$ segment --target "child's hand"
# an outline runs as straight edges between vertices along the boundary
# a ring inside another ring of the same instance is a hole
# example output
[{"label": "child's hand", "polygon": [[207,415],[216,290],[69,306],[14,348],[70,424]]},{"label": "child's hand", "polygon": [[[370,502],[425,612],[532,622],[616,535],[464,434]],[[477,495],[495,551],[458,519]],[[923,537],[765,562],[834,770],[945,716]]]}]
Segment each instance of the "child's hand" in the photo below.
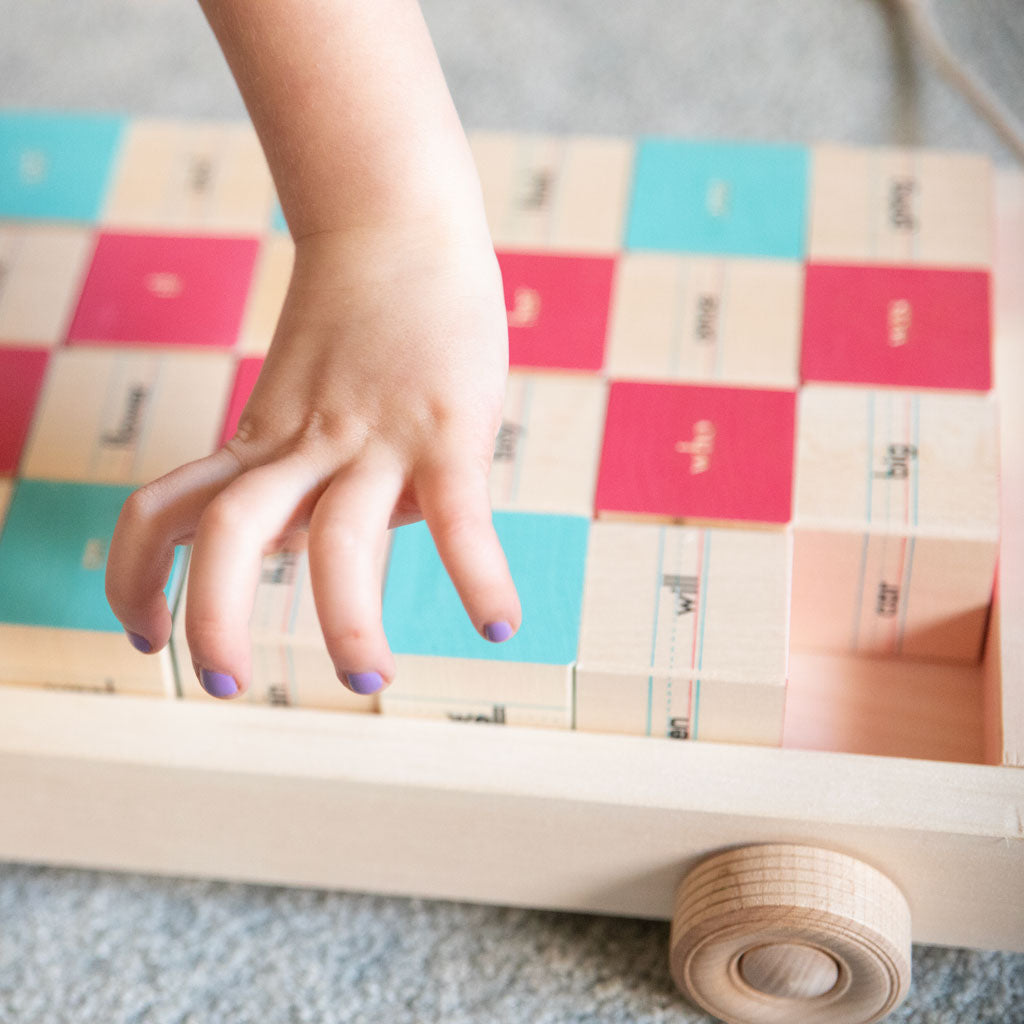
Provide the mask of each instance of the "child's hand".
[{"label": "child's hand", "polygon": [[307,529],[312,585],[324,636],[339,677],[357,692],[371,693],[392,681],[395,664],[381,625],[381,587],[387,528],[424,518],[475,629],[489,639],[502,640],[518,629],[521,615],[516,591],[491,521],[487,479],[500,418],[507,367],[507,333],[500,275],[485,232],[408,221],[382,228],[313,234],[298,241],[294,273],[275,339],[234,438],[212,456],[178,469],[131,495],[118,522],[108,560],[107,593],[115,613],[141,649],[159,649],[168,642],[172,622],[162,594],[176,544],[193,543],[185,627],[193,660],[205,688],[218,697],[246,690],[250,674],[248,624],[263,557]]}]

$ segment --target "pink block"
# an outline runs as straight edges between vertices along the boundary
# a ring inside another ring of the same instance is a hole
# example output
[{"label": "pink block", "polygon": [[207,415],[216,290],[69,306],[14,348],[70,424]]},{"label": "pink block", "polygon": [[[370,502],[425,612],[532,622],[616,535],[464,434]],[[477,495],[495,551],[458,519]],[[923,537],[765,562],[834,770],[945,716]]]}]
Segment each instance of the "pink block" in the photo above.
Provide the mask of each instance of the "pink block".
[{"label": "pink block", "polygon": [[222,445],[236,433],[241,414],[250,396],[264,361],[264,357],[246,357],[239,361],[225,419],[225,423],[219,443]]},{"label": "pink block", "polygon": [[801,371],[804,382],[856,383],[891,386],[984,391],[991,387],[990,276],[985,272],[894,267],[818,265],[807,266]]},{"label": "pink block", "polygon": [[610,388],[608,412],[595,505],[598,511],[647,514],[676,519],[785,523],[791,518],[795,414],[795,392],[613,381]]},{"label": "pink block", "polygon": [[259,244],[257,239],[241,238],[152,236],[103,233],[100,237],[69,334],[70,343],[152,344],[229,347],[236,343]]},{"label": "pink block", "polygon": [[603,365],[610,296],[615,260],[610,257],[580,257],[543,254],[498,252],[498,258],[504,283],[504,292],[509,324],[510,362],[511,366],[598,371]]},{"label": "pink block", "polygon": [[17,471],[23,446],[29,430],[46,370],[49,354],[48,350],[35,348],[25,349],[0,347],[0,474],[14,475]]}]

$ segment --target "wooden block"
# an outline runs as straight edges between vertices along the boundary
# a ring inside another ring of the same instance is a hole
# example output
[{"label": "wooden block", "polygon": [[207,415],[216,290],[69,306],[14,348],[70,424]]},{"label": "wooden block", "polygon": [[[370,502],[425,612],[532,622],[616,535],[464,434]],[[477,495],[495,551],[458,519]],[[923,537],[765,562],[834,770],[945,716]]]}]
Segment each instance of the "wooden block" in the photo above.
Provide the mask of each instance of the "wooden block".
[{"label": "wooden block", "polygon": [[125,122],[121,117],[98,114],[3,112],[0,116],[0,217],[95,222],[103,203],[111,171]]},{"label": "wooden block", "polygon": [[0,474],[17,474],[23,448],[36,408],[37,399],[42,386],[49,358],[49,350],[0,347]]},{"label": "wooden block", "polygon": [[136,230],[179,230],[191,232],[260,233],[269,228],[275,196],[271,176],[256,133],[249,122],[227,123],[203,123],[167,120],[135,119],[127,126],[103,217],[104,223],[113,228]]},{"label": "wooden block", "polygon": [[563,137],[501,133],[473,133],[469,140],[481,181],[488,223],[496,247],[584,253],[614,253],[621,249],[633,158],[633,142],[621,139],[580,136]]},{"label": "wooden block", "polygon": [[[287,550],[265,558],[250,620],[252,671],[249,690],[238,700],[246,703],[337,710],[355,713],[372,713],[378,709],[377,696],[356,696],[340,682],[325,646],[315,606],[305,550]],[[212,698],[203,690],[193,669],[185,632],[186,580],[173,627],[172,642],[178,673],[179,694],[185,698],[214,702]]]},{"label": "wooden block", "polygon": [[[91,691],[167,696],[173,693],[174,678],[169,650],[147,657],[134,650],[107,604],[104,593],[106,555],[120,508],[132,488],[23,480],[16,483],[0,543],[0,579],[18,581],[18,585],[0,588],[0,679],[2,683]],[[165,592],[173,608],[181,575],[175,569]]]},{"label": "wooden block", "polygon": [[244,354],[265,355],[273,339],[290,281],[294,262],[294,244],[287,234],[274,234],[263,237],[242,324],[241,335],[238,347]]},{"label": "wooden block", "polygon": [[703,253],[799,260],[805,256],[809,151],[800,146],[696,141],[650,138],[639,142],[626,243],[631,250]]},{"label": "wooden block", "polygon": [[227,348],[236,344],[259,245],[256,238],[199,237],[102,233],[99,239],[69,334],[70,344],[158,344]]},{"label": "wooden block", "polygon": [[523,626],[511,640],[493,645],[475,632],[444,569],[425,524],[420,523],[396,529],[384,597],[384,624],[399,670],[395,683],[380,696],[382,713],[568,729],[572,722],[572,673],[577,655],[584,568],[589,520],[577,517],[498,512],[493,518],[524,608]]},{"label": "wooden block", "polygon": [[763,390],[613,381],[611,386],[596,498],[598,515],[621,514],[703,522],[738,522],[779,525],[790,522],[795,399],[792,391]]},{"label": "wooden block", "polygon": [[612,258],[591,256],[579,257],[547,254],[499,252],[497,256],[503,280],[509,332],[509,360],[512,367],[599,371],[603,364],[614,263]]},{"label": "wooden block", "polygon": [[830,144],[813,147],[810,238],[809,253],[811,261],[987,268],[992,262],[993,202],[991,163],[981,155],[902,148],[868,148]]},{"label": "wooden block", "polygon": [[803,265],[794,261],[684,257],[675,254],[627,252],[619,259],[613,289],[606,369],[610,375],[621,378],[686,381],[787,388],[797,387],[803,292]]},{"label": "wooden block", "polygon": [[905,267],[845,266],[814,264],[807,266],[801,363],[803,381],[870,384],[882,386],[985,391],[991,387],[991,358],[990,281],[988,272]]},{"label": "wooden block", "polygon": [[999,535],[996,404],[987,396],[807,387],[800,394],[795,510],[792,643],[814,649],[970,661],[979,658],[992,590]]},{"label": "wooden block", "polygon": [[786,531],[746,531],[598,522],[591,527],[575,693],[575,727],[581,730],[778,745],[782,738],[787,674],[790,543]]},{"label": "wooden block", "polygon": [[54,355],[23,456],[22,475],[29,477],[99,483],[143,484],[183,464],[215,451],[222,428],[234,362],[227,353],[83,348],[62,350]]},{"label": "wooden block", "polygon": [[61,225],[0,223],[0,344],[14,344],[20,346],[53,346],[64,340],[92,252],[94,241],[92,232],[86,228]]},{"label": "wooden block", "polygon": [[1024,501],[1024,344],[1024,293],[1019,284],[1024,278],[1024,175],[1019,169],[1005,168],[996,176],[997,217],[994,304],[996,378],[999,390],[999,419],[1001,464],[1000,497],[1003,528],[1000,546],[997,591],[985,657],[987,748],[989,762],[1024,769],[1024,530],[1019,529]]},{"label": "wooden block", "polygon": [[509,376],[500,431],[496,443],[490,477],[492,508],[529,512],[547,512],[591,516],[593,509],[593,499],[606,405],[607,385],[601,378],[529,374],[512,371]]}]

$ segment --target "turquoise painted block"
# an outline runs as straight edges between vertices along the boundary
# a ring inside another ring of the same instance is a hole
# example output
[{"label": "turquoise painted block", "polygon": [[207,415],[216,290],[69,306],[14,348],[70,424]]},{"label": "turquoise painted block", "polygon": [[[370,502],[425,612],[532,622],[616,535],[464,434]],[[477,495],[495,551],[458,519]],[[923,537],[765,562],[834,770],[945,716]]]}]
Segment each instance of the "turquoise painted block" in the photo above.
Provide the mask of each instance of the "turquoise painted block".
[{"label": "turquoise painted block", "polygon": [[[106,557],[120,509],[134,487],[95,485],[22,479],[16,486],[0,541],[0,622],[23,625],[123,633],[122,627],[109,609],[104,592]],[[176,551],[175,565],[165,592],[170,601],[180,588],[183,549]]]},{"label": "turquoise painted block", "polygon": [[800,146],[701,142],[647,139],[638,148],[626,242],[629,249],[794,259],[803,259],[806,249],[809,151]]},{"label": "turquoise painted block", "polygon": [[279,202],[275,202],[272,217],[271,226],[273,231],[285,234],[289,234],[289,229],[281,207]]},{"label": "turquoise painted block", "polygon": [[98,220],[105,198],[125,119],[112,115],[86,115],[13,112],[0,114],[0,217],[50,219],[92,222]]},{"label": "turquoise painted block", "polygon": [[523,625],[516,636],[501,644],[490,643],[476,633],[442,564],[428,530],[422,522],[395,530],[383,605],[384,626],[393,651],[397,654],[433,655],[442,657],[560,665],[576,662],[589,522],[585,517],[496,513],[493,519],[518,590],[523,611]]}]

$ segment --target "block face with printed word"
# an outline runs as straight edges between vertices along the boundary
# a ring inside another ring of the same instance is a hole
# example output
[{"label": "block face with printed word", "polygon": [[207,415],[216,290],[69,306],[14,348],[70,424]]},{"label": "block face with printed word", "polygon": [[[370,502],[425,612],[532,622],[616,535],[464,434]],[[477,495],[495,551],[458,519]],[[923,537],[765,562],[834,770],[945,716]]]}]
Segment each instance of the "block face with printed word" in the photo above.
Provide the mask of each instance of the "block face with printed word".
[{"label": "block face with printed word", "polygon": [[926,389],[988,391],[992,383],[991,353],[990,280],[988,272],[911,267],[861,266],[811,264],[807,267],[801,369],[804,382],[828,382]]},{"label": "block face with printed word", "polygon": [[401,527],[395,531],[383,602],[384,625],[402,681],[381,693],[382,713],[567,729],[571,727],[573,669],[576,662],[589,520],[585,517],[496,512],[493,522],[518,589],[525,617],[518,633],[505,643],[491,644],[475,631],[444,568],[425,523]]},{"label": "block face with printed word", "polygon": [[20,112],[0,113],[0,217],[95,223],[100,214],[125,126],[124,118],[109,115]]},{"label": "block face with printed word", "polygon": [[499,510],[591,516],[593,499],[607,399],[607,383],[600,376],[530,373],[513,370],[508,377],[500,430],[496,441],[489,479],[492,507]]},{"label": "block face with printed word", "polygon": [[223,422],[226,398],[233,367],[229,355],[221,352],[132,348],[64,348],[54,353],[25,448],[21,471],[25,477],[111,484],[144,484],[187,462],[209,455],[217,446]]},{"label": "block face with printed word", "polygon": [[100,234],[68,338],[69,344],[176,345],[229,348],[236,344],[259,244],[256,238],[120,234],[105,232]]},{"label": "block face with printed word", "polygon": [[250,124],[224,125],[139,118],[127,125],[103,214],[104,225],[117,230],[169,232],[182,229],[195,233],[207,231],[228,235],[236,233],[264,234],[270,224],[274,201],[272,178],[255,131]]},{"label": "block face with printed word", "polygon": [[596,372],[603,367],[608,314],[614,267],[614,259],[595,256],[585,257],[499,251],[497,255],[503,281],[509,332],[509,360],[512,367],[587,371]]},{"label": "block face with printed word", "polygon": [[[250,620],[251,652],[251,676],[247,692],[236,699],[249,703],[345,711],[353,713],[373,713],[379,708],[376,696],[361,696],[353,693],[341,684],[325,646],[316,610],[305,545],[293,544],[286,550],[264,557]],[[180,697],[209,701],[194,672],[187,640],[185,622],[188,582],[186,577],[175,617],[171,640],[177,666]]]},{"label": "block face with printed word", "polygon": [[770,745],[781,744],[788,665],[790,539],[787,531],[700,528],[600,521],[591,526],[575,692],[575,727],[584,731],[613,732]]},{"label": "block face with printed word", "polygon": [[[104,593],[104,575],[107,553],[117,517],[132,488],[22,479],[15,484],[0,540],[0,579],[18,581],[18,585],[0,587],[0,682],[32,686],[50,686],[76,690],[172,696],[174,690],[174,673],[169,649],[145,658],[129,646],[122,627],[108,607]],[[180,569],[175,563],[164,594],[173,608],[180,582]]]},{"label": "block face with printed word", "polygon": [[683,255],[672,253],[626,252],[618,259],[612,302],[605,369],[612,378],[796,389],[798,382],[803,295],[803,264],[797,261]]},{"label": "block face with printed word", "polygon": [[470,134],[469,141],[480,178],[488,223],[494,244],[500,249],[615,255],[622,247],[634,154],[633,140],[604,137],[579,136],[567,137],[479,132]]},{"label": "block face with printed word", "polygon": [[997,412],[993,398],[982,395],[809,386],[801,390],[795,496],[792,642],[794,646],[854,653],[971,662],[979,659],[993,587],[999,538]]},{"label": "block face with printed word", "polygon": [[795,395],[792,391],[612,381],[596,496],[597,515],[623,514],[669,520],[785,525],[790,521],[794,435]]},{"label": "block face with printed word", "polygon": [[640,141],[637,157],[626,241],[626,249],[799,260],[805,258],[809,153],[803,146],[687,141],[654,138]]},{"label": "block face with printed word", "polygon": [[993,188],[990,162],[982,155],[922,149],[824,144],[813,147],[809,256],[810,262],[872,265],[989,269],[993,255]]}]

